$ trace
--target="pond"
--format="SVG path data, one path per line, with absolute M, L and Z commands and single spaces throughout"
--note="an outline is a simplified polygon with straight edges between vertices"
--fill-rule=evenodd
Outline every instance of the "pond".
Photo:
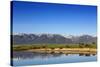
M 97 55 L 95 54 L 81 54 L 83 53 L 77 54 L 70 54 L 56 53 L 46 53 L 32 52 L 23 51 L 17 52 L 14 51 L 13 54 L 13 59 L 12 60 L 13 66 L 18 66 L 33 65 L 38 65 L 49 64 L 53 64 L 66 63 L 70 63 L 81 62 L 85 62 L 96 61 L 97 59 Z

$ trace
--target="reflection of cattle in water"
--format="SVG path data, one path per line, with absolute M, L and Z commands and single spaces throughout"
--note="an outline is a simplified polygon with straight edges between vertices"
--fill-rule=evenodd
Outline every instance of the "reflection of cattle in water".
M 13 52 L 13 58 L 22 59 L 35 58 L 37 57 L 41 58 L 39 57 L 44 58 L 53 57 L 51 56 L 56 57 L 61 55 L 63 54 L 58 53 L 54 53 L 53 51 L 50 53 L 45 53 L 33 52 L 23 52 L 19 51 L 21 52 Z
M 90 56 L 90 54 L 85 54 L 85 56 Z
M 94 56 L 97 54 L 92 54 Z
M 97 54 L 91 54 L 87 53 L 89 54 L 79 53 L 79 56 L 92 56 L 90 55 L 95 56 Z
M 84 56 L 84 54 L 83 53 L 79 53 L 79 56 Z
M 58 57 L 62 55 L 69 56 L 70 54 L 73 55 L 70 53 L 65 53 L 61 52 L 57 53 L 55 51 L 49 52 L 51 53 L 45 53 L 47 52 L 43 53 L 39 52 L 41 53 L 37 52 L 25 52 L 19 51 L 21 52 L 13 52 L 13 58 L 22 59 L 35 58 L 37 57 L 42 58 L 47 58 L 54 57 Z M 84 53 L 77 53 L 77 55 L 82 56 L 87 56 L 85 57 L 91 56 L 95 56 L 97 54 Z M 74 52 L 73 56 L 75 54 Z

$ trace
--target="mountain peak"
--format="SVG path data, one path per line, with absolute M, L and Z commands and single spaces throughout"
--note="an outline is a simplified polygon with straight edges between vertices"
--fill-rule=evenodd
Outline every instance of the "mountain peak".
M 66 36 L 58 34 L 29 34 L 22 33 L 18 34 L 14 34 L 13 37 L 13 42 L 16 44 L 28 44 L 41 43 L 39 44 L 44 43 L 55 43 L 53 44 L 57 43 L 56 44 L 64 43 L 68 44 L 69 43 L 81 43 L 79 42 L 87 43 L 96 42 L 97 40 L 97 38 L 90 35 L 88 35 L 76 36 L 70 35 Z

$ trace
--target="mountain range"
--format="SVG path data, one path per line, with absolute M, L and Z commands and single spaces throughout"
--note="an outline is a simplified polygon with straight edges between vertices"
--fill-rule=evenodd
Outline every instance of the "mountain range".
M 41 44 L 45 43 L 50 44 L 72 44 L 76 43 L 74 44 L 79 43 L 88 43 L 97 42 L 97 37 L 95 36 L 96 37 L 89 35 L 75 36 L 71 35 L 73 36 L 68 37 L 62 36 L 64 35 L 56 34 L 13 34 L 15 35 L 10 35 L 12 36 L 13 44 Z

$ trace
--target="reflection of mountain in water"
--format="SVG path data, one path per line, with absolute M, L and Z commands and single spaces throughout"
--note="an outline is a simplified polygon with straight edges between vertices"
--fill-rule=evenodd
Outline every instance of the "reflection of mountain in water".
M 37 58 L 35 57 L 42 58 L 46 58 L 55 57 L 63 55 L 61 54 L 57 53 L 59 54 L 55 53 L 48 53 L 50 54 L 46 53 L 42 53 L 32 52 L 13 52 L 13 58 L 19 58 L 23 59 L 30 58 Z
M 53 53 L 43 53 L 31 52 L 13 52 L 13 58 L 22 59 L 24 59 L 35 58 L 33 59 L 38 58 L 43 58 L 41 59 L 46 58 L 59 57 L 63 55 L 68 56 L 70 54 L 57 53 L 51 52 Z M 91 56 L 95 56 L 97 54 L 85 54 L 81 53 L 76 55 L 83 56 L 88 56 L 86 57 Z M 70 55 L 72 55 L 71 53 Z

